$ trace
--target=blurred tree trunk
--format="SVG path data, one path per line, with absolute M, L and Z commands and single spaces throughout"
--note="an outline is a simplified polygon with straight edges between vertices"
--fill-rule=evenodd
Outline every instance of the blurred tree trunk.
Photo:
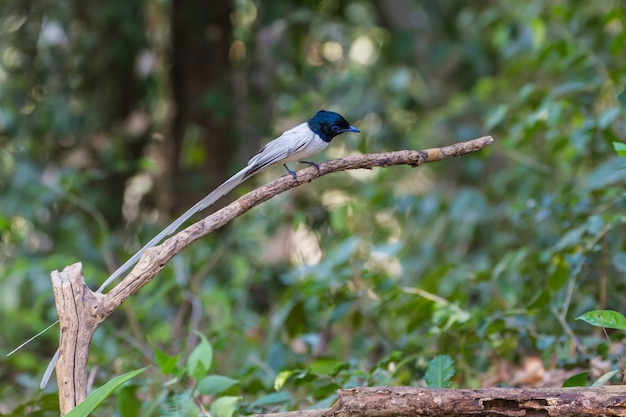
M 175 197 L 173 201 L 160 201 L 160 207 L 179 211 L 186 208 L 213 189 L 227 177 L 229 164 L 234 150 L 232 132 L 232 111 L 233 103 L 229 60 L 232 26 L 230 18 L 232 10 L 232 4 L 226 1 L 210 2 L 199 0 L 174 0 L 172 4 L 171 27 L 172 45 L 171 68 L 171 83 L 174 102 L 174 114 L 172 122 L 171 150 L 168 154 L 172 192 L 160 194 Z
M 147 46 L 143 16 L 143 6 L 139 3 L 120 0 L 90 4 L 75 0 L 71 5 L 72 17 L 82 36 L 71 37 L 72 53 L 81 58 L 68 59 L 56 70 L 66 78 L 80 74 L 76 95 L 91 112 L 89 122 L 82 125 L 67 123 L 76 130 L 77 146 L 68 148 L 75 150 L 81 147 L 97 157 L 97 165 L 110 166 L 112 158 L 115 162 L 139 160 L 150 140 L 150 121 L 143 111 L 148 81 L 137 76 L 135 69 L 136 58 Z M 123 191 L 129 178 L 136 174 L 136 168 L 126 170 L 110 169 L 105 181 L 95 181 L 91 186 L 95 197 L 100 197 L 96 204 L 113 226 L 124 221 L 120 210 L 123 200 Z M 63 146 L 55 149 L 65 154 L 65 163 L 70 163 L 69 159 L 77 160 L 76 155 L 68 154 Z M 132 128 L 132 120 L 141 119 L 140 128 Z M 95 164 L 90 159 L 86 158 L 78 164 Z M 134 22 L 121 29 L 120 22 Z M 66 92 L 74 88 L 66 80 Z M 68 133 L 60 131 L 59 138 Z M 72 61 L 76 62 L 76 69 L 72 68 Z M 50 84 L 56 85 L 53 78 Z

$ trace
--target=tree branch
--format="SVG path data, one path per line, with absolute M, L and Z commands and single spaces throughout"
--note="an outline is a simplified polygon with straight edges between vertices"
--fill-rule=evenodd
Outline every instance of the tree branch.
M 62 272 L 52 271 L 51 276 L 55 301 L 59 317 L 61 336 L 60 340 L 59 355 L 56 368 L 59 388 L 59 400 L 61 415 L 64 415 L 86 398 L 88 349 L 93 335 L 98 326 L 106 316 L 99 314 L 100 301 L 105 297 L 101 294 L 95 293 L 89 290 L 84 280 L 81 262 L 66 267 Z
M 339 399 L 330 409 L 307 410 L 304 415 L 302 411 L 270 414 L 256 414 L 260 417 L 383 417 L 400 416 L 414 417 L 435 416 L 458 417 L 487 416 L 491 417 L 506 416 L 545 416 L 574 417 L 599 416 L 626 416 L 626 392 L 622 386 L 610 386 L 591 388 L 534 389 L 497 388 L 471 390 L 467 389 L 434 389 L 411 387 L 364 387 L 346 390 L 338 390 Z
M 377 154 L 356 155 L 319 164 L 319 173 L 313 166 L 299 171 L 296 180 L 289 175 L 284 176 L 241 197 L 229 205 L 197 222 L 164 241 L 161 245 L 147 249 L 131 272 L 107 294 L 100 294 L 90 291 L 85 285 L 80 262 L 69 267 L 59 274 L 56 270 L 52 274 L 52 283 L 61 325 L 60 355 L 56 367 L 62 416 L 86 397 L 86 371 L 89 345 L 93 334 L 100 323 L 114 311 L 129 297 L 152 280 L 170 259 L 192 243 L 218 229 L 260 204 L 279 194 L 330 173 L 352 169 L 368 169 L 398 165 L 409 165 L 415 167 L 427 163 L 455 157 L 484 149 L 493 142 L 492 137 L 486 136 L 469 141 L 457 143 L 450 146 L 419 151 L 407 150 Z
M 487 136 L 469 141 L 457 143 L 450 146 L 419 151 L 407 150 L 376 154 L 356 155 L 325 162 L 319 165 L 320 173 L 312 167 L 298 171 L 297 181 L 287 174 L 243 196 L 227 206 L 192 225 L 166 240 L 161 245 L 148 249 L 133 270 L 115 287 L 106 296 L 107 311 L 113 311 L 132 294 L 151 281 L 172 257 L 197 240 L 209 234 L 262 203 L 288 190 L 310 182 L 317 178 L 333 172 L 355 169 L 371 169 L 375 167 L 386 167 L 398 165 L 407 165 L 415 167 L 428 163 L 456 157 L 483 149 L 493 143 L 493 137 Z

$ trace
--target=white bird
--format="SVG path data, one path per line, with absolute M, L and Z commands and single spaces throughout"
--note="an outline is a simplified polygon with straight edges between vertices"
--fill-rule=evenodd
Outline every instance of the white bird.
M 357 128 L 351 125 L 338 113 L 320 110 L 312 119 L 286 131 L 280 136 L 270 142 L 248 160 L 247 166 L 227 180 L 189 209 L 158 234 L 114 272 L 99 288 L 96 292 L 101 293 L 111 283 L 138 261 L 146 249 L 153 247 L 167 237 L 174 233 L 193 215 L 205 209 L 256 173 L 276 163 L 283 162 L 286 169 L 296 180 L 296 173 L 289 169 L 285 163 L 289 161 L 297 161 L 314 166 L 319 170 L 319 166 L 315 163 L 303 159 L 323 151 L 335 136 L 345 132 L 361 132 Z
M 105 280 L 95 293 L 102 293 L 108 285 L 123 274 L 138 261 L 146 250 L 158 244 L 165 238 L 176 232 L 187 220 L 195 214 L 205 209 L 256 173 L 281 161 L 291 176 L 297 179 L 296 173 L 287 167 L 286 162 L 291 161 L 296 161 L 314 166 L 319 170 L 318 164 L 304 159 L 323 151 L 334 137 L 346 132 L 360 132 L 360 130 L 348 123 L 343 116 L 335 112 L 320 110 L 309 120 L 286 131 L 280 136 L 270 142 L 248 160 L 247 166 L 227 180 L 176 219 L 146 244 Z M 57 350 L 42 378 L 40 386 L 42 389 L 46 386 L 58 359 L 59 351 Z

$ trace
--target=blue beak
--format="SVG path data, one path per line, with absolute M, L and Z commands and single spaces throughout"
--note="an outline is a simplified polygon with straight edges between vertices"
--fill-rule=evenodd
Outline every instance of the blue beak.
M 357 128 L 351 125 L 350 126 L 346 131 L 347 132 L 353 132 L 360 133 L 360 130 Z

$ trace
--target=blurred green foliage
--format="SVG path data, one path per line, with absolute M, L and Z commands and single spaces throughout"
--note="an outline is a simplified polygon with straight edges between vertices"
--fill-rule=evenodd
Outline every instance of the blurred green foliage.
M 156 364 L 101 406 L 120 415 L 196 415 L 200 406 L 227 417 L 237 408 L 243 413 L 330 405 L 337 389 L 363 385 L 422 385 L 432 359 L 443 354 L 453 359 L 453 373 L 442 380 L 454 387 L 481 387 L 505 363 L 518 364 L 527 356 L 539 356 L 547 369 L 590 369 L 590 358 L 605 358 L 614 370 L 625 335 L 616 332 L 608 336 L 573 318 L 595 309 L 626 310 L 622 295 L 626 290 L 626 158 L 617 154 L 626 140 L 625 5 L 619 1 L 581 3 L 565 1 L 442 2 L 341 0 L 313 2 L 236 0 L 233 4 L 230 61 L 235 136 L 242 151 L 232 158 L 233 172 L 261 142 L 311 116 L 319 107 L 339 111 L 364 133 L 338 138 L 320 160 L 352 153 L 431 148 L 491 133 L 497 142 L 487 151 L 414 169 L 403 167 L 334 174 L 273 199 L 185 251 L 103 325 L 91 348 L 91 365 L 97 368 L 96 387 L 125 372 Z M 0 292 L 1 414 L 55 415 L 54 385 L 40 393 L 38 380 L 57 346 L 56 331 L 50 331 L 8 359 L 3 355 L 56 319 L 48 272 L 80 260 L 93 287 L 167 223 L 158 203 L 159 153 L 167 155 L 169 119 L 175 108 L 168 79 L 169 56 L 168 1 L 125 2 L 120 0 L 86 6 L 73 0 L 27 3 L 11 0 L 2 3 L 0 31 Z M 181 163 L 203 159 L 192 140 L 212 140 L 191 124 Z M 210 370 L 189 365 L 198 346 L 211 346 Z M 220 116 L 220 100 L 207 91 L 205 110 Z M 254 180 L 259 184 L 284 173 L 275 167 Z M 189 184 L 174 184 L 169 193 L 178 198 Z M 194 182 L 198 195 L 211 191 Z

